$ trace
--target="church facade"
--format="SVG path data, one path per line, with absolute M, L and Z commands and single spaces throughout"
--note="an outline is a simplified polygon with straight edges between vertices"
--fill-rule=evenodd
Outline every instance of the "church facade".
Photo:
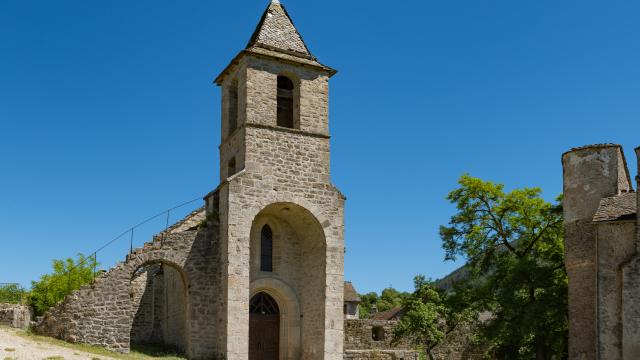
M 310 52 L 283 6 L 274 0 L 266 10 L 246 48 L 237 55 L 215 80 L 222 93 L 220 160 L 220 185 L 205 197 L 205 206 L 128 255 L 125 260 L 100 276 L 91 284 L 73 293 L 47 313 L 36 327 L 40 333 L 69 341 L 99 345 L 123 353 L 140 344 L 164 344 L 185 352 L 189 358 L 206 358 L 236 360 L 314 359 L 333 360 L 343 359 L 344 323 L 343 319 L 344 267 L 344 197 L 330 180 L 330 141 L 328 111 L 329 80 L 337 71 L 320 63 Z
M 261 352 L 265 359 L 275 358 L 276 353 L 285 354 L 287 359 L 341 359 L 343 355 L 343 258 L 344 254 L 343 221 L 344 196 L 332 185 L 330 177 L 328 102 L 329 78 L 335 74 L 334 70 L 318 62 L 308 49 L 284 8 L 279 2 L 272 2 L 264 14 L 246 48 L 237 55 L 215 81 L 222 89 L 222 136 L 220 148 L 221 186 L 206 198 L 207 213 L 219 213 L 222 273 L 223 313 L 218 342 L 224 348 L 228 359 L 259 358 L 252 355 Z

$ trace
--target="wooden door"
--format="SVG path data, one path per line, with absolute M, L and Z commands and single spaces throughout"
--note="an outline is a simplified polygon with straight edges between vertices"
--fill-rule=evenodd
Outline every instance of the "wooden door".
M 250 314 L 250 332 L 249 341 L 250 345 L 249 358 L 251 360 L 279 360 L 279 315 Z
M 266 293 L 259 293 L 251 299 L 250 306 L 249 353 L 249 360 L 279 360 L 280 315 L 278 306 L 274 299 Z

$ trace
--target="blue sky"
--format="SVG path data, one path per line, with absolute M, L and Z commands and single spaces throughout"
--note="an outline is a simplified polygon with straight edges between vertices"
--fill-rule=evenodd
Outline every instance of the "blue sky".
M 640 3 L 628 1 L 475 1 L 289 1 L 283 2 L 313 53 L 324 63 L 341 71 L 331 81 L 332 176 L 335 183 L 348 197 L 346 212 L 346 275 L 362 293 L 390 286 L 409 291 L 415 273 L 439 278 L 459 265 L 444 261 L 438 229 L 454 212 L 444 198 L 464 173 L 507 184 L 508 188 L 539 185 L 550 200 L 561 192 L 560 154 L 573 146 L 610 141 L 624 145 L 634 173 L 636 168 L 633 147 L 640 145 Z M 211 82 L 248 40 L 267 3 L 263 1 L 30 1 L 8 0 L 0 3 L 0 282 L 28 283 L 50 269 L 50 260 L 93 250 L 134 224 L 162 210 L 204 194 L 218 186 L 219 90 Z M 99 261 L 108 267 L 126 254 L 130 241 L 125 237 L 99 254 Z M 164 217 L 136 231 L 135 242 L 139 246 L 164 225 Z M 172 213 L 173 222 L 191 208 Z

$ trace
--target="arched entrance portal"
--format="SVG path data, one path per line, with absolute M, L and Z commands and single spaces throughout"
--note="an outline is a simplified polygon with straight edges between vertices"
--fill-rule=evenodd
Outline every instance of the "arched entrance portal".
M 131 347 L 135 349 L 162 350 L 180 353 L 184 353 L 187 349 L 188 342 L 187 337 L 187 301 L 186 286 L 183 272 L 179 268 L 161 262 L 145 264 L 135 271 L 131 280 L 130 297 L 132 305 L 133 315 L 130 335 Z
M 249 343 L 249 360 L 278 360 L 279 356 L 280 318 L 280 310 L 275 300 L 269 295 L 261 291 L 253 297 L 250 302 L 250 320 Z

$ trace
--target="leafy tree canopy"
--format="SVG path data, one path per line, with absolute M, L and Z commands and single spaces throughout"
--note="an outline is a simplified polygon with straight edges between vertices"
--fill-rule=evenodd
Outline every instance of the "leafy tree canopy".
M 378 312 L 381 312 L 389 310 L 402 306 L 404 300 L 410 296 L 410 294 L 406 292 L 401 292 L 390 286 L 382 291 L 380 295 L 374 292 L 372 292 L 365 294 L 359 294 L 361 299 L 360 308 L 360 318 L 369 318 L 371 315 L 375 306 Z
M 5 285 L 0 284 L 0 303 L 4 303 L 17 304 L 22 302 L 23 298 L 26 293 L 24 289 L 18 284 L 3 284 Z
M 36 315 L 41 315 L 51 307 L 82 286 L 91 282 L 94 277 L 94 270 L 98 265 L 95 261 L 95 257 L 87 257 L 81 253 L 77 255 L 77 259 L 69 258 L 65 260 L 53 260 L 53 273 L 42 275 L 39 281 L 32 281 L 32 287 L 28 301 L 30 305 L 34 308 Z
M 452 260 L 461 257 L 467 260 L 468 274 L 466 280 L 458 283 L 455 290 L 469 306 L 481 311 L 489 311 L 492 315 L 481 328 L 481 337 L 489 346 L 492 353 L 498 358 L 511 359 L 545 359 L 566 357 L 567 335 L 567 276 L 564 268 L 563 247 L 562 213 L 560 203 L 550 204 L 541 198 L 541 190 L 537 188 L 526 188 L 505 192 L 503 185 L 485 181 L 466 175 L 459 180 L 459 187 L 448 195 L 448 200 L 456 206 L 457 212 L 450 220 L 448 226 L 442 226 L 440 232 L 447 259 Z

